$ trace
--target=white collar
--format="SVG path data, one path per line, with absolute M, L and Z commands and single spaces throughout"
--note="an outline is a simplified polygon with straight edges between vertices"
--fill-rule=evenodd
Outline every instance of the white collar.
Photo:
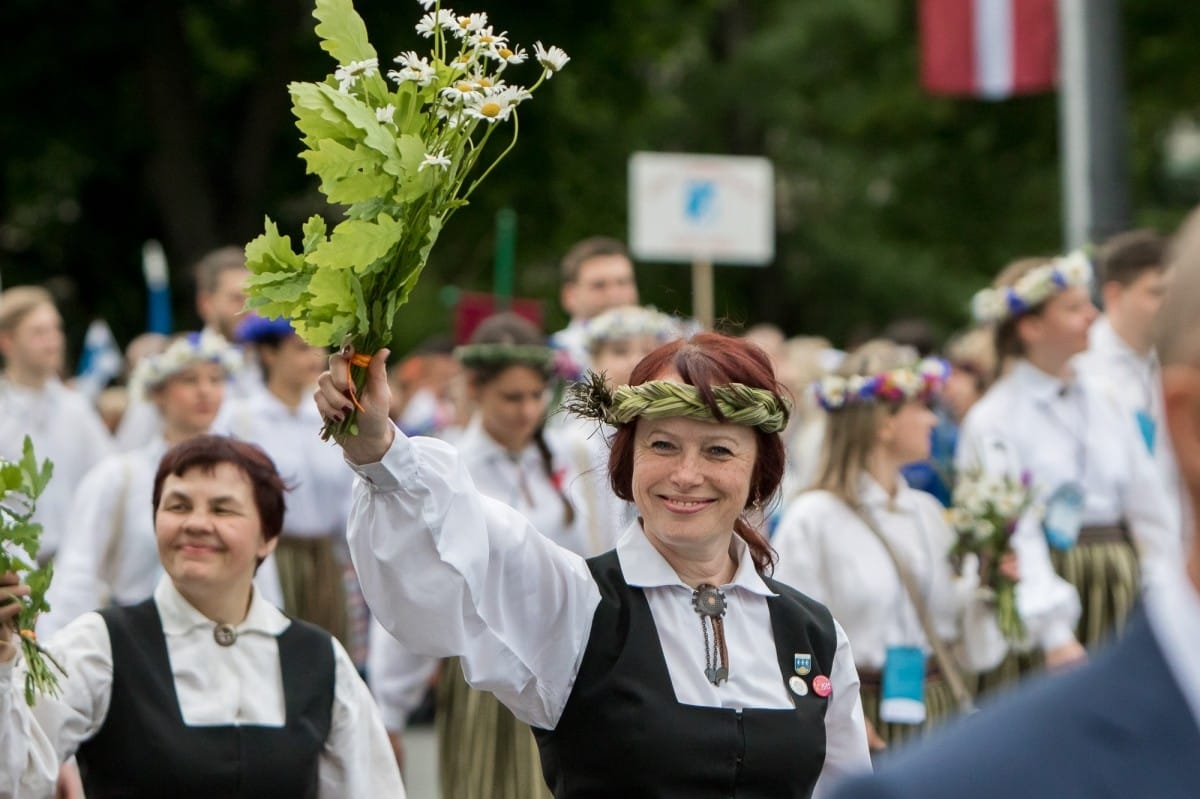
M 1103 353 L 1111 353 L 1127 359 L 1131 359 L 1143 365 L 1150 365 L 1157 362 L 1157 355 L 1153 347 L 1147 354 L 1140 354 L 1133 348 L 1118 334 L 1107 316 L 1102 316 L 1094 322 L 1089 331 L 1089 344 L 1093 350 Z
M 1035 366 L 1025 358 L 1021 358 L 1016 361 L 1010 374 L 1015 387 L 1021 392 L 1030 395 L 1036 400 L 1044 402 L 1051 402 L 1062 397 L 1064 388 L 1069 391 L 1078 385 L 1078 379 L 1066 381 L 1045 372 Z
M 897 475 L 897 487 L 895 496 L 890 496 L 873 476 L 864 470 L 860 475 L 858 496 L 863 505 L 872 508 L 883 508 L 890 511 L 894 511 L 898 509 L 911 510 L 910 500 L 912 491 L 902 475 Z
M 616 551 L 626 583 L 631 586 L 645 588 L 669 586 L 681 586 L 690 591 L 694 590 L 685 584 L 666 560 L 650 542 L 642 528 L 640 519 L 631 523 L 617 544 Z M 733 544 L 738 566 L 732 580 L 721 588 L 737 587 L 761 596 L 772 597 L 777 595 L 766 584 L 756 570 L 747 545 L 739 536 L 733 535 Z
M 531 442 L 515 455 L 494 439 L 483 427 L 481 417 L 478 413 L 472 416 L 456 445 L 460 451 L 475 460 L 499 460 L 523 464 L 532 459 L 540 459 L 540 455 L 535 444 Z
M 1149 584 L 1146 594 L 1146 608 L 1151 627 L 1169 668 L 1189 705 L 1194 718 L 1200 725 L 1200 647 L 1196 646 L 1200 639 L 1200 594 L 1188 578 L 1186 572 L 1175 563 L 1160 570 L 1159 578 Z
M 164 633 L 168 636 L 181 636 L 198 627 L 212 629 L 216 624 L 195 608 L 181 595 L 168 575 L 163 575 L 157 584 L 154 594 Z M 287 629 L 291 622 L 284 614 L 261 597 L 252 585 L 252 594 L 249 610 L 245 619 L 235 627 L 239 635 L 250 633 L 277 636 Z

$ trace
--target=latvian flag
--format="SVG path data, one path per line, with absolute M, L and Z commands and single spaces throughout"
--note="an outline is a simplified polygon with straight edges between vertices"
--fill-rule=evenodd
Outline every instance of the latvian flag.
M 998 99 L 1018 94 L 1034 93 L 1054 89 L 1057 77 L 1057 33 L 1056 0 L 920 0 L 921 76 L 923 87 L 930 93 Z

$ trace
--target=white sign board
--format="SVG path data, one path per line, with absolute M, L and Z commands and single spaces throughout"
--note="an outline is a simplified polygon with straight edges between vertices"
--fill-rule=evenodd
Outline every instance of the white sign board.
M 774 170 L 768 158 L 641 152 L 632 155 L 629 162 L 630 248 L 639 260 L 764 266 L 774 258 Z

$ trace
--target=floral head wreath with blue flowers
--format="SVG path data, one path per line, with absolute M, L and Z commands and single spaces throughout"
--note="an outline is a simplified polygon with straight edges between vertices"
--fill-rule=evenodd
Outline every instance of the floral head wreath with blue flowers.
M 849 376 L 829 375 L 814 384 L 813 391 L 816 401 L 824 410 L 834 412 L 849 406 L 873 403 L 901 404 L 913 400 L 926 401 L 936 396 L 942 389 L 950 373 L 950 364 L 941 358 L 927 358 L 911 366 L 891 370 L 873 375 L 853 375 Z
M 976 321 L 983 323 L 998 323 L 1027 313 L 1056 294 L 1073 286 L 1089 287 L 1093 279 L 1092 263 L 1083 250 L 1076 250 L 1031 270 L 1019 278 L 1014 285 L 983 289 L 975 294 L 972 300 L 972 313 Z
M 162 353 L 148 356 L 139 361 L 132 374 L 129 382 L 130 392 L 136 398 L 145 399 L 149 391 L 163 384 L 171 377 L 194 365 L 209 362 L 219 364 L 228 377 L 242 367 L 243 359 L 240 351 L 219 334 L 209 329 L 199 332 L 193 332 L 176 338 Z

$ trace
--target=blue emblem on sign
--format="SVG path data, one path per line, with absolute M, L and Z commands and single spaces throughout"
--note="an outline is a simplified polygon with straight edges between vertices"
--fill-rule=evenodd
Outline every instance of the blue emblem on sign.
M 685 216 L 689 222 L 699 224 L 711 219 L 716 211 L 716 202 L 717 186 L 713 180 L 692 180 L 685 185 Z
M 794 653 L 794 670 L 799 676 L 804 676 L 810 673 L 812 668 L 812 658 L 811 654 L 806 654 Z

